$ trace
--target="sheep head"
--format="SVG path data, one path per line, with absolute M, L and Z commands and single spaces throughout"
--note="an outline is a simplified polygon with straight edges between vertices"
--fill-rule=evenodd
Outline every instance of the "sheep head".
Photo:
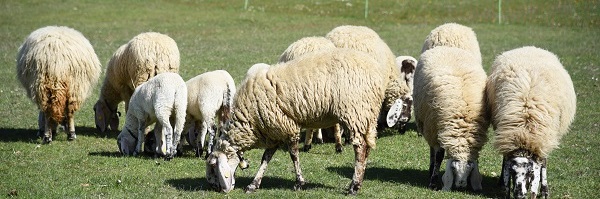
M 243 159 L 243 153 L 230 145 L 228 141 L 220 139 L 217 144 L 217 149 L 211 153 L 208 157 L 206 161 L 206 177 L 209 185 L 218 191 L 221 191 L 226 193 L 230 191 L 234 188 L 235 184 L 235 173 L 238 167 L 244 169 L 248 167 L 248 163 Z
M 463 161 L 450 158 L 447 162 L 446 170 L 443 176 L 442 175 L 443 186 L 442 190 L 449 191 L 453 186 L 457 188 L 465 188 L 467 185 L 467 179 L 470 177 L 471 184 L 474 191 L 479 191 L 482 189 L 481 185 L 482 177 L 478 169 L 478 163 L 474 161 Z
M 129 129 L 125 127 L 118 136 L 117 139 L 117 144 L 119 148 L 119 151 L 124 155 L 137 155 L 135 150 L 137 142 L 137 138 L 135 134 L 136 133 L 129 130 Z
M 404 128 L 405 126 L 409 121 L 411 117 L 412 107 L 412 96 L 407 96 L 403 97 L 400 97 L 402 98 L 396 100 L 388 112 L 386 118 L 386 120 L 388 127 L 392 127 L 396 125 L 398 125 L 399 131 L 403 134 L 405 130 Z
M 504 185 L 507 190 L 507 195 L 510 196 L 511 181 L 512 182 L 513 192 L 515 198 L 526 198 L 528 192 L 531 187 L 531 194 L 533 199 L 537 194 L 539 186 L 541 180 L 540 175 L 542 170 L 541 167 L 542 165 L 536 157 L 530 153 L 524 150 L 520 150 L 513 154 L 513 156 L 503 163 L 506 170 L 502 174 L 508 176 L 501 176 L 506 181 Z
M 105 100 L 98 100 L 93 109 L 95 113 L 95 118 L 96 128 L 101 132 L 106 132 L 109 126 L 111 130 L 118 130 L 120 112 L 117 111 L 116 108 L 113 110 L 111 110 Z

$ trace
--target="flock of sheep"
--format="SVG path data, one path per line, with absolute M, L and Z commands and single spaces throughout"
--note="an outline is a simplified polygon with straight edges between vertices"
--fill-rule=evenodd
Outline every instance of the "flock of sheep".
M 308 140 L 312 140 L 312 131 L 335 126 L 336 151 L 342 151 L 341 135 L 345 134 L 355 153 L 355 168 L 348 194 L 355 195 L 361 187 L 370 150 L 375 148 L 378 129 L 395 126 L 402 132 L 411 117 L 413 108 L 417 132 L 423 136 L 430 147 L 429 188 L 449 190 L 471 185 L 475 192 L 482 189 L 478 164 L 479 152 L 488 139 L 487 131 L 491 123 L 494 129 L 494 146 L 503 156 L 501 182 L 508 196 L 523 198 L 530 192 L 532 197 L 548 197 L 546 160 L 551 151 L 558 147 L 561 137 L 568 131 L 575 114 L 576 97 L 570 76 L 555 55 L 545 50 L 530 46 L 507 51 L 496 57 L 489 75 L 483 70 L 481 54 L 475 33 L 468 27 L 450 22 L 436 28 L 426 37 L 419 61 L 409 56 L 395 57 L 391 50 L 375 31 L 363 26 L 338 26 L 322 37 L 305 37 L 291 44 L 280 56 L 279 63 L 272 65 L 261 63 L 253 65 L 237 88 L 229 73 L 221 69 L 201 74 L 185 82 L 178 74 L 180 58 L 176 42 L 166 35 L 152 32 L 140 34 L 117 49 L 108 63 L 98 101 L 94 106 L 96 128 L 101 131 L 118 130 L 120 113 L 116 110 L 119 103 L 125 101 L 126 119 L 117 139 L 118 150 L 125 155 L 136 155 L 148 150 L 169 160 L 181 152 L 182 134 L 200 157 L 206 149 L 206 177 L 210 185 L 218 191 L 228 192 L 235 187 L 235 169 L 248 167 L 242 152 L 256 148 L 265 149 L 257 174 L 245 191 L 252 192 L 259 188 L 267 165 L 278 148 L 287 146 L 296 172 L 295 190 L 301 189 L 305 182 L 299 163 L 299 145 L 301 129 L 306 129 Z M 50 143 L 60 123 L 66 127 L 69 141 L 76 138 L 73 115 L 90 94 L 101 73 L 101 65 L 90 42 L 79 32 L 67 27 L 48 26 L 32 32 L 19 49 L 17 60 L 17 77 L 39 110 L 39 135 L 44 143 Z M 444 156 L 448 156 L 444 175 L 440 179 L 439 172 Z M 148 127 L 155 123 L 153 133 Z M 310 143 L 306 143 L 305 150 L 310 149 Z

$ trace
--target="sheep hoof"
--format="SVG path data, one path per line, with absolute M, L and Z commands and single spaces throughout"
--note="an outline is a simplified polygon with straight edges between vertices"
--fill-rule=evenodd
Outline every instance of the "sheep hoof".
M 350 195 L 355 196 L 358 192 L 358 191 L 360 188 L 360 184 L 353 181 L 352 181 L 350 186 L 348 190 L 348 195 Z
M 434 190 L 438 190 L 437 185 L 433 183 L 430 183 L 428 186 L 429 189 Z
M 316 139 L 315 143 L 319 144 L 323 144 L 324 143 L 323 139 Z
M 48 137 L 44 136 L 42 142 L 42 144 L 50 144 L 52 141 L 52 137 Z
M 196 157 L 202 157 L 203 151 L 202 149 L 197 148 L 195 149 L 196 155 Z
M 343 146 L 339 145 L 339 147 L 337 144 L 335 148 L 337 149 L 335 149 L 336 153 L 340 154 L 341 153 L 343 152 Z
M 304 145 L 303 149 L 302 150 L 302 151 L 306 152 L 310 152 L 308 151 L 312 148 L 311 145 Z
M 303 181 L 299 181 L 301 182 L 296 182 L 296 184 L 294 186 L 294 190 L 297 191 L 302 190 L 302 186 L 306 185 L 305 184 L 305 182 Z
M 254 193 L 256 191 L 257 187 L 255 185 L 251 184 L 249 185 L 244 189 L 245 191 L 245 193 Z
M 67 135 L 67 140 L 72 141 L 76 139 L 76 134 L 73 130 L 72 132 L 68 132 Z

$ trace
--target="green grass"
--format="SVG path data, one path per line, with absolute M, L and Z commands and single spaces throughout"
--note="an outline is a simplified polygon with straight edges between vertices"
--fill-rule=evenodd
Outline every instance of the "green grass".
M 342 154 L 335 154 L 333 144 L 315 145 L 310 153 L 301 153 L 301 163 L 307 183 L 306 190 L 293 191 L 294 178 L 292 164 L 286 151 L 278 151 L 272 161 L 260 188 L 255 194 L 244 194 L 241 188 L 249 184 L 255 173 L 263 151 L 258 149 L 247 152 L 252 168 L 237 173 L 237 188 L 228 194 L 213 192 L 207 188 L 204 162 L 193 157 L 191 151 L 169 162 L 145 157 L 122 157 L 117 153 L 116 132 L 98 133 L 94 128 L 92 106 L 97 98 L 99 86 L 76 115 L 78 139 L 69 143 L 61 132 L 52 144 L 43 146 L 35 135 L 37 126 L 37 111 L 16 79 L 15 64 L 17 49 L 28 34 L 38 28 L 49 25 L 65 25 L 81 31 L 92 43 L 102 63 L 106 63 L 118 47 L 141 32 L 155 31 L 167 34 L 177 41 L 181 56 L 181 74 L 185 80 L 210 70 L 226 69 L 239 83 L 248 67 L 258 62 L 273 63 L 289 44 L 304 36 L 323 35 L 336 26 L 347 24 L 368 26 L 377 31 L 397 55 L 410 55 L 418 58 L 423 40 L 430 30 L 445 22 L 456 22 L 472 27 L 478 35 L 486 71 L 496 55 L 504 51 L 527 45 L 533 45 L 547 49 L 558 55 L 573 79 L 578 98 L 577 116 L 570 132 L 563 138 L 561 147 L 549 157 L 549 178 L 551 197 L 556 198 L 588 198 L 600 195 L 600 158 L 598 154 L 600 119 L 600 55 L 600 2 L 596 0 L 578 1 L 503 1 L 503 24 L 497 22 L 497 1 L 374 1 L 369 2 L 369 19 L 364 19 L 364 1 L 311 0 L 307 1 L 281 0 L 251 1 L 248 10 L 243 10 L 244 1 L 196 1 L 186 0 L 164 1 L 103 1 L 81 0 L 43 1 L 34 0 L 12 1 L 0 0 L 0 143 L 0 197 L 11 197 L 11 192 L 22 198 L 226 198 L 232 197 L 255 198 L 336 198 L 343 197 L 353 171 L 353 151 L 347 146 Z M 491 198 L 502 196 L 495 184 L 500 170 L 501 157 L 487 144 L 480 157 L 480 169 L 484 176 L 484 190 L 480 195 L 465 191 L 438 192 L 427 190 L 428 148 L 424 140 L 412 130 L 403 136 L 389 131 L 381 132 L 377 148 L 370 156 L 364 184 L 358 196 L 362 198 Z

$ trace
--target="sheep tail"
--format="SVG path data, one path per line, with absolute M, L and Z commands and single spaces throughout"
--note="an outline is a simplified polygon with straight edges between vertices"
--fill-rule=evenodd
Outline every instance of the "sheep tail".
M 60 81 L 51 82 L 43 83 L 40 88 L 41 90 L 40 94 L 41 110 L 48 115 L 48 113 L 51 119 L 59 123 L 63 122 L 65 116 L 65 112 L 67 112 L 69 97 L 69 91 L 68 82 Z

